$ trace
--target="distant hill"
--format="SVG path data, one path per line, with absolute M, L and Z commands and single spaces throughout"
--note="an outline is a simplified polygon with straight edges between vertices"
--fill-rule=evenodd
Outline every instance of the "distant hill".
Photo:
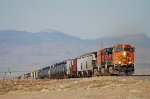
M 59 43 L 57 42 L 65 43 L 80 42 L 81 40 L 82 39 L 72 36 L 68 35 L 64 33 L 56 31 L 50 32 L 45 31 L 47 32 L 42 31 L 44 32 L 42 32 L 32 33 L 24 31 L 8 30 L 3 30 L 5 31 L 0 31 L 0 43 L 4 43 L 19 44 L 34 44 L 49 43 L 53 43 L 51 42 L 56 43 L 56 42 Z
M 2 30 L 4 31 L 0 31 L 0 72 L 3 71 L 7 71 L 8 66 L 11 71 L 32 71 L 38 68 L 40 68 L 47 65 L 67 59 L 76 57 L 82 54 L 89 52 L 95 51 L 103 47 L 110 47 L 118 43 L 126 43 L 134 45 L 136 48 L 136 64 L 137 68 L 141 68 L 141 64 L 145 64 L 150 64 L 150 53 L 149 55 L 150 47 L 150 38 L 144 34 L 140 34 L 128 35 L 117 37 L 108 37 L 91 40 L 86 39 L 86 40 L 81 39 L 77 37 L 68 35 L 64 33 L 57 31 L 43 31 L 35 33 L 28 32 L 24 31 L 10 30 Z M 146 65 L 146 68 L 150 68 L 148 67 L 150 66 Z M 0 75 L 5 75 L 1 73 Z M 142 69 L 138 69 L 139 71 Z
M 127 43 L 132 44 L 137 46 L 146 47 L 150 47 L 150 39 L 147 35 L 140 33 L 142 34 L 135 34 L 122 36 L 110 37 L 106 37 L 90 40 L 87 39 L 83 40 L 77 37 L 68 35 L 62 32 L 56 31 L 43 31 L 35 33 L 28 32 L 24 31 L 10 30 L 2 30 L 4 31 L 0 31 L 0 41 L 1 45 L 3 43 L 23 45 L 32 45 L 46 43 L 75 43 L 86 44 L 88 43 L 96 45 L 95 44 L 101 45 L 101 43 L 104 47 L 107 46 L 113 46 L 114 44 L 121 43 Z

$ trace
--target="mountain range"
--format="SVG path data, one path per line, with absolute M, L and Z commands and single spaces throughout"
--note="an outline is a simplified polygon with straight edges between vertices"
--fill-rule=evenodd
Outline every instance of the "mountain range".
M 111 47 L 116 44 L 121 43 L 125 43 L 134 45 L 136 48 L 135 56 L 136 66 L 136 70 L 138 74 L 143 73 L 148 74 L 150 69 L 149 67 L 150 63 L 150 53 L 149 55 L 150 47 L 150 38 L 146 35 L 142 33 L 140 34 L 134 34 L 121 36 L 105 37 L 91 40 L 87 39 L 80 39 L 79 37 L 71 36 L 65 33 L 57 31 L 43 31 L 35 33 L 28 32 L 24 31 L 10 30 L 4 30 L 0 32 L 0 76 L 2 76 L 7 75 L 1 72 L 7 71 L 8 72 L 12 70 L 11 75 L 19 74 L 19 70 L 20 71 L 27 71 L 29 72 L 42 67 L 53 64 L 53 63 L 72 58 L 76 57 L 85 53 L 92 52 L 104 47 Z
M 146 45 L 150 45 L 148 41 L 150 41 L 150 38 L 146 35 L 144 33 L 138 34 L 134 34 L 121 36 L 107 37 L 100 38 L 91 40 L 85 39 L 85 40 L 78 38 L 80 37 L 71 36 L 65 33 L 57 31 L 43 31 L 35 33 L 28 32 L 24 31 L 10 30 L 2 30 L 4 31 L 0 31 L 0 43 L 4 43 L 26 45 L 32 45 L 44 43 L 78 43 L 82 44 L 80 43 L 90 43 L 99 44 L 99 42 L 107 43 L 106 46 L 109 44 L 116 43 L 124 42 L 125 43 L 132 43 L 137 46 L 141 46 L 141 45 L 145 47 L 150 47 Z

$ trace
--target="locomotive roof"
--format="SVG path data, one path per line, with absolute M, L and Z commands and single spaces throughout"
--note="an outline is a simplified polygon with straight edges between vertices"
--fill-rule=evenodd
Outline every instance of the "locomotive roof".
M 126 46 L 135 47 L 129 44 L 115 44 L 113 48 L 117 46 Z

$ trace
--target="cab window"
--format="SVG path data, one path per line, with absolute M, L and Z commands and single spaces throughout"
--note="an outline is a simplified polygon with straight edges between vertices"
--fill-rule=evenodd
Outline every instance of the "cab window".
M 117 47 L 115 51 L 118 52 L 122 51 L 123 49 L 121 47 Z
M 124 48 L 125 51 L 133 52 L 135 50 L 132 48 Z

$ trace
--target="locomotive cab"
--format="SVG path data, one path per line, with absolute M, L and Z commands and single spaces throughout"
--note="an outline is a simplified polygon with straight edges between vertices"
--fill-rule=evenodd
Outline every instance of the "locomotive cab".
M 134 47 L 133 47 L 130 45 L 118 44 L 120 45 L 116 45 L 113 50 L 113 52 L 114 64 L 122 66 L 127 66 L 131 64 L 134 64 Z
M 117 44 L 119 45 L 115 45 L 113 49 L 113 60 L 116 71 L 117 70 L 125 72 L 130 72 L 132 75 L 134 71 L 134 54 L 135 48 L 133 46 L 125 44 Z

